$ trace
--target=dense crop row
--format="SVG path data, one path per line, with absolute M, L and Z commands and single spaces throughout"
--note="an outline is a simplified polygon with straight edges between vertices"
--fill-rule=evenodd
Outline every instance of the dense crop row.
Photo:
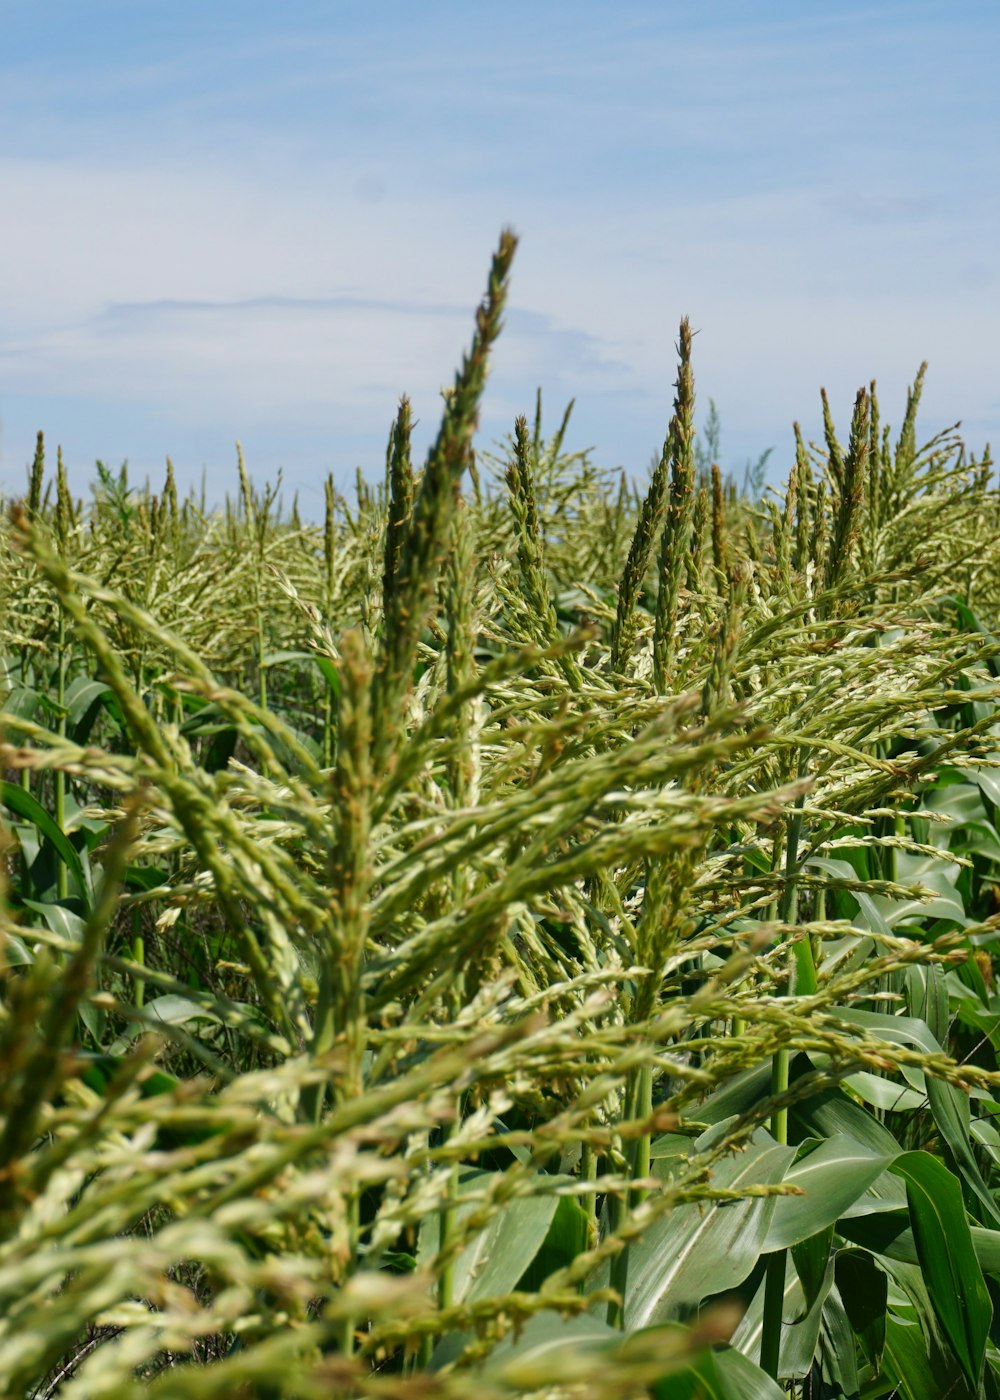
M 500 454 L 473 453 L 473 430 L 514 249 L 506 235 L 425 467 L 411 464 L 409 403 L 401 401 L 388 444 L 385 481 L 345 501 L 328 485 L 325 529 L 313 528 L 240 471 L 238 500 L 214 514 L 167 483 L 158 495 L 105 471 L 85 503 L 45 469 L 43 442 L 0 553 L 2 797 L 6 821 L 0 1028 L 0 1394 L 39 1397 L 588 1396 L 725 1397 L 996 1396 L 1000 1364 L 993 1303 L 1000 1298 L 1000 1004 L 994 986 L 1000 799 L 1000 504 L 989 470 L 950 433 L 917 448 L 918 376 L 897 435 L 882 424 L 874 385 L 859 392 L 845 440 L 825 403 L 825 443 L 797 443 L 785 486 L 754 501 L 698 463 L 690 327 L 681 323 L 677 389 L 661 460 L 640 489 L 548 436 L 521 418 Z

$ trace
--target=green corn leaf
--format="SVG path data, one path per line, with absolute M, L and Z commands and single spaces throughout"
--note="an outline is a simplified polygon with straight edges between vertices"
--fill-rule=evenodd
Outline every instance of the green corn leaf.
M 891 931 L 884 914 L 872 896 L 859 889 L 851 889 L 847 893 L 858 905 L 858 925 L 872 932 L 886 934 Z M 805 863 L 806 868 L 814 868 L 842 880 L 857 881 L 858 875 L 853 865 L 846 860 L 816 856 L 812 856 Z
M 66 732 L 75 744 L 87 744 L 98 716 L 103 709 L 107 709 L 114 700 L 114 693 L 105 682 L 79 677 L 71 683 L 66 692 Z
M 968 1400 L 981 1395 L 979 1386 L 970 1387 L 937 1313 L 925 1275 L 919 1266 L 883 1258 L 878 1262 L 889 1278 L 889 1306 L 887 1314 L 886 1348 L 883 1357 L 883 1370 L 891 1376 L 897 1376 L 898 1367 L 894 1351 L 900 1345 L 893 1329 L 895 1323 L 915 1323 L 924 1358 L 923 1366 L 914 1354 L 916 1349 L 903 1343 L 903 1349 L 913 1364 L 912 1374 L 923 1379 L 929 1374 L 933 1379 L 929 1389 L 918 1393 L 945 1396 L 958 1395 Z
M 32 720 L 46 698 L 32 687 L 27 686 L 13 685 L 6 693 L 3 698 L 3 708 L 0 717 L 4 714 L 18 718 Z
M 85 924 L 85 920 L 73 911 L 55 902 L 45 902 L 28 899 L 22 899 L 22 904 L 25 908 L 39 915 L 48 929 L 52 932 L 71 942 L 77 943 L 81 941 Z
M 776 1202 L 770 1197 L 732 1201 L 722 1205 L 681 1205 L 655 1220 L 637 1241 L 629 1246 L 628 1291 L 625 1300 L 625 1323 L 629 1331 L 668 1321 L 682 1309 L 744 1282 L 764 1252 Z M 743 1186 L 781 1183 L 793 1159 L 795 1150 L 775 1143 L 768 1133 L 758 1131 L 744 1150 L 713 1165 L 711 1179 L 714 1186 L 737 1191 Z
M 964 1181 L 975 1197 L 983 1220 L 991 1226 L 1000 1227 L 1000 1209 L 983 1177 L 970 1144 L 970 1108 L 968 1095 L 959 1088 L 927 1074 L 926 1081 L 927 1097 L 936 1124 Z M 924 1022 L 913 1017 L 896 1017 L 851 1008 L 841 1008 L 838 1014 L 841 1018 L 883 1037 L 890 1042 L 916 1047 L 930 1055 L 941 1056 L 941 1047 Z
M 838 1224 L 838 1233 L 873 1253 L 904 1263 L 915 1264 L 920 1261 L 908 1211 L 899 1209 L 883 1202 L 878 1209 L 842 1217 Z M 971 1224 L 969 1231 L 976 1257 L 983 1272 L 1000 1278 L 1000 1232 Z
M 899 1150 L 898 1143 L 889 1130 L 865 1108 L 858 1104 L 839 1088 L 829 1087 L 809 1096 L 790 1106 L 789 1117 L 799 1137 L 814 1137 L 820 1140 L 841 1133 L 876 1154 L 894 1154 Z M 802 1056 L 793 1066 L 799 1075 L 809 1069 L 809 1061 Z M 905 1198 L 901 1188 L 897 1199 L 902 1203 Z
M 297 650 L 278 650 L 262 656 L 259 663 L 263 668 L 267 669 L 297 661 L 311 661 L 315 658 L 313 652 Z
M 553 1273 L 572 1264 L 575 1258 L 586 1250 L 589 1244 L 589 1217 L 578 1201 L 570 1197 L 560 1197 L 540 1249 L 517 1283 L 518 1291 L 537 1292 Z
M 565 1319 L 551 1312 L 533 1316 L 518 1332 L 495 1347 L 481 1370 L 486 1381 L 498 1383 L 514 1395 L 549 1387 L 555 1378 L 593 1382 L 602 1370 L 626 1374 L 629 1363 L 639 1356 L 648 1357 L 658 1349 L 666 1354 L 684 1347 L 684 1329 L 666 1327 L 640 1330 L 623 1341 L 621 1333 L 589 1314 Z M 694 1363 L 672 1367 L 659 1379 L 636 1389 L 660 1400 L 780 1400 L 784 1392 L 748 1358 L 729 1346 L 715 1351 L 704 1351 Z M 455 1346 L 440 1346 L 432 1362 L 436 1370 L 458 1354 Z
M 0 780 L 0 803 L 34 826 L 42 837 L 50 842 L 67 868 L 88 911 L 92 905 L 92 891 L 79 853 L 52 817 L 30 792 L 7 780 Z
M 948 1390 L 941 1387 L 962 1383 L 956 1366 L 950 1377 L 933 1368 L 919 1323 L 915 1320 L 903 1320 L 890 1315 L 887 1320 L 883 1363 L 886 1376 L 895 1389 L 890 1392 L 901 1400 L 926 1400 L 929 1396 L 947 1394 Z
M 859 1339 L 870 1364 L 878 1371 L 885 1345 L 888 1290 L 888 1280 L 871 1255 L 865 1251 L 854 1249 L 841 1249 L 835 1257 L 835 1280 L 850 1326 Z
M 908 967 L 905 974 L 906 996 L 911 1016 L 925 1023 L 930 1033 L 941 1046 L 946 1044 L 950 1029 L 949 999 L 945 974 L 941 967 L 933 965 Z
M 908 1112 L 925 1107 L 927 1100 L 926 1091 L 900 1084 L 897 1080 L 884 1077 L 868 1071 L 860 1071 L 844 1077 L 842 1083 L 867 1105 L 882 1112 Z
M 35 958 L 22 939 L 8 930 L 4 930 L 0 944 L 0 959 L 9 966 L 23 966 L 30 965 Z
M 455 1302 L 472 1302 L 512 1291 L 542 1249 L 557 1213 L 559 1198 L 551 1192 L 545 1195 L 516 1197 L 494 1208 L 485 1226 L 473 1234 L 454 1262 L 454 1295 Z M 460 1185 L 460 1204 L 453 1208 L 458 1228 L 482 1203 L 474 1200 L 461 1201 L 461 1196 L 477 1195 L 497 1186 L 501 1179 L 494 1173 L 469 1170 L 463 1173 Z M 440 1214 L 429 1214 L 421 1227 L 417 1251 L 418 1266 L 430 1263 L 440 1247 Z
M 720 1350 L 707 1353 L 698 1363 L 679 1372 L 671 1374 L 649 1387 L 649 1394 L 656 1400 L 779 1400 L 786 1392 L 749 1358 L 731 1347 Z
M 817 1356 L 825 1307 L 833 1287 L 834 1267 L 832 1258 L 828 1260 L 811 1304 L 808 1300 L 789 1252 L 785 1257 L 784 1287 L 782 1296 L 781 1327 L 778 1373 L 781 1378 L 801 1378 L 809 1373 Z M 764 1311 L 765 1287 L 763 1281 L 751 1301 L 744 1317 L 733 1335 L 732 1344 L 750 1358 L 760 1358 L 764 1331 Z
M 854 1336 L 841 1293 L 835 1282 L 830 1290 L 822 1310 L 814 1374 L 818 1362 L 819 1377 L 830 1400 L 849 1400 L 858 1395 L 859 1384 L 858 1361 Z
M 482 1369 L 485 1380 L 499 1383 L 514 1394 L 532 1391 L 548 1384 L 553 1376 L 565 1374 L 569 1368 L 584 1377 L 597 1366 L 611 1358 L 622 1349 L 622 1334 L 596 1317 L 588 1314 L 567 1318 L 551 1312 L 544 1312 L 531 1318 L 517 1334 L 508 1337 L 493 1349 Z M 431 1367 L 435 1370 L 453 1360 L 461 1349 L 460 1340 L 446 1339 L 435 1351 Z
M 339 699 L 341 689 L 340 674 L 337 665 L 326 656 L 315 654 L 314 660 L 334 699 Z
M 980 1382 L 993 1309 L 971 1237 L 959 1183 L 946 1166 L 927 1152 L 910 1152 L 900 1157 L 890 1170 L 905 1181 L 911 1221 L 920 1265 L 935 1312 L 971 1389 L 975 1390 Z
M 183 1025 L 193 1021 L 204 1020 L 222 1024 L 223 1019 L 209 1008 L 177 994 L 167 993 L 145 1002 L 144 1009 L 147 1018 L 171 1025 Z
M 765 1245 L 767 1253 L 801 1244 L 830 1227 L 864 1195 L 898 1157 L 899 1153 L 883 1154 L 873 1152 L 845 1134 L 839 1134 L 826 1140 L 789 1168 L 783 1179 L 785 1184 L 799 1187 L 805 1194 L 801 1196 L 784 1196 L 775 1201 Z
M 795 1243 L 791 1248 L 792 1261 L 803 1292 L 807 1309 L 812 1307 L 820 1297 L 823 1288 L 833 1240 L 833 1226 L 830 1225 L 816 1234 Z
M 76 1057 L 83 1067 L 81 1077 L 96 1093 L 103 1094 L 126 1062 L 125 1057 L 109 1055 L 101 1052 L 90 1052 L 78 1051 Z M 139 1086 L 142 1097 L 149 1098 L 176 1091 L 182 1082 L 163 1070 L 154 1069 L 139 1080 Z
M 732 1347 L 728 1347 L 713 1354 L 713 1360 L 720 1387 L 721 1400 L 775 1400 L 784 1393 L 772 1379 L 748 1358 Z

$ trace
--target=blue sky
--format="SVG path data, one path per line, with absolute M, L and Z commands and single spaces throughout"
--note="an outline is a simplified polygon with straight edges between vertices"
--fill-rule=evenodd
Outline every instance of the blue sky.
M 1000 441 L 1000 268 L 1000 102 L 993 72 L 1000 49 L 1000 9 L 993 0 L 825 5 L 758 0 L 461 3 L 188 1 L 0 0 L 0 487 L 18 490 L 38 426 L 63 447 L 76 484 L 91 480 L 95 457 L 159 479 L 169 452 L 184 483 L 206 474 L 212 496 L 232 488 L 237 437 L 257 478 L 283 472 L 311 512 L 328 469 L 346 486 L 357 466 L 377 476 L 398 395 L 410 393 L 425 447 L 470 329 L 499 229 L 510 224 L 521 236 L 508 314 L 482 413 L 481 444 L 503 437 L 541 383 L 551 426 L 576 396 L 569 446 L 594 446 L 596 461 L 643 473 L 669 419 L 678 319 L 687 313 L 698 330 L 695 367 L 702 418 L 712 396 L 722 416 L 722 462 L 734 470 L 773 444 L 775 476 L 788 467 L 793 418 L 818 437 L 820 384 L 846 427 L 856 387 L 876 376 L 884 415 L 896 423 L 919 360 L 931 361 L 922 420 L 926 435 L 960 418 L 970 447 Z

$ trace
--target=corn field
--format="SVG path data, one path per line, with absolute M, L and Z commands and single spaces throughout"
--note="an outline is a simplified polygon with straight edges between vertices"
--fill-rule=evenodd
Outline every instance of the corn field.
M 921 367 L 895 429 L 883 420 L 875 383 L 860 390 L 843 426 L 823 396 L 824 441 L 796 440 L 784 485 L 752 499 L 697 453 L 691 326 L 680 322 L 677 377 L 661 457 L 643 483 L 564 449 L 569 410 L 551 432 L 538 403 L 493 453 L 472 441 L 516 248 L 504 233 L 434 442 L 422 467 L 411 459 L 411 404 L 399 401 L 381 479 L 344 498 L 328 480 L 322 528 L 253 483 L 240 455 L 235 497 L 216 511 L 167 480 L 157 493 L 103 467 L 90 498 L 77 500 L 40 434 L 25 493 L 8 502 L 0 566 L 0 799 L 0 1395 L 35 1400 L 283 1400 L 549 1397 L 553 1400 L 830 1400 L 1000 1397 L 1000 1002 L 993 973 L 1000 928 L 1000 499 L 988 455 L 972 456 L 954 429 L 920 445 Z

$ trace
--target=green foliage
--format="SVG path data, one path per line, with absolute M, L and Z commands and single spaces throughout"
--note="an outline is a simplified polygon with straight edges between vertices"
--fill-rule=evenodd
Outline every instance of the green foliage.
M 764 492 L 761 467 L 740 496 L 718 469 L 718 414 L 696 440 L 691 327 L 681 323 L 676 397 L 662 452 L 644 489 L 563 448 L 572 404 L 552 436 L 520 417 L 498 455 L 472 450 L 478 406 L 501 318 L 515 242 L 504 234 L 435 445 L 415 470 L 405 397 L 391 428 L 384 480 L 346 501 L 329 481 L 320 529 L 283 510 L 278 484 L 257 491 L 240 456 L 238 501 L 211 515 L 168 476 L 159 495 L 101 467 L 91 500 L 72 501 L 60 457 L 51 500 L 40 437 L 23 506 L 14 504 L 0 554 L 3 882 L 0 987 L 0 1393 L 35 1397 L 585 1396 L 600 1400 L 998 1393 L 994 1299 L 1000 1298 L 1000 1008 L 992 956 L 1000 925 L 1000 550 L 988 460 L 971 459 L 953 433 L 917 446 L 918 374 L 894 449 L 872 384 L 858 393 L 845 447 L 824 396 L 824 444 L 796 443 L 786 487 Z

